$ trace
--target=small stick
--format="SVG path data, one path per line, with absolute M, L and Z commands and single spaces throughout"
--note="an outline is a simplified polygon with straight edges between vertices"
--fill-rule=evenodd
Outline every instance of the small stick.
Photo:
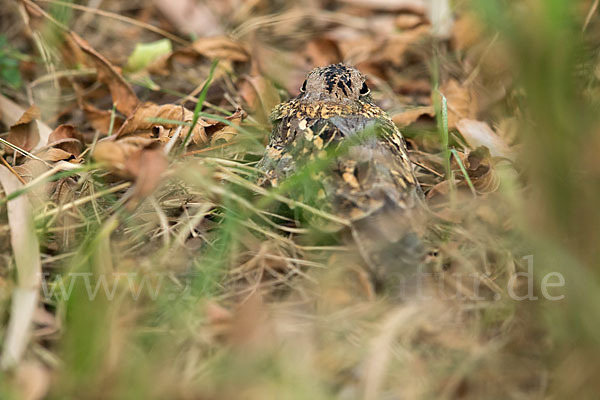
M 27 183 L 25 181 L 13 168 L 1 155 L 0 158 L 3 163 L 18 179 L 23 185 L 26 185 Z

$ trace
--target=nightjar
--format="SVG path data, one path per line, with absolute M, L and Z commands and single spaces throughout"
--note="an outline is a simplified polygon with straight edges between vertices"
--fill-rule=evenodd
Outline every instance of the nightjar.
M 258 182 L 264 186 L 277 186 L 288 183 L 289 194 L 299 200 L 318 207 L 351 222 L 351 234 L 367 264 L 376 275 L 385 274 L 390 268 L 397 269 L 404 265 L 414 265 L 422 254 L 419 236 L 421 229 L 422 193 L 407 154 L 405 142 L 399 130 L 386 113 L 373 102 L 365 77 L 355 68 L 340 63 L 312 70 L 304 82 L 298 96 L 277 106 L 272 113 L 273 130 L 263 158 L 257 167 L 263 173 Z

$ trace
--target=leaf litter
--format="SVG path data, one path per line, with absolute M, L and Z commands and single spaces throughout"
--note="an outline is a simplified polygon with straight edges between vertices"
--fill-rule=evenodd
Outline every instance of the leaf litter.
M 30 34 L 19 39 L 19 45 L 35 53 L 35 39 L 48 51 L 27 73 L 26 82 L 49 73 L 56 93 L 53 116 L 36 106 L 43 99 L 11 90 L 1 97 L 4 147 L 0 178 L 4 186 L 0 235 L 12 239 L 0 264 L 0 286 L 11 294 L 1 296 L 2 367 L 17 371 L 3 381 L 25 398 L 38 399 L 102 393 L 108 398 L 278 398 L 300 392 L 315 398 L 531 398 L 549 396 L 548 377 L 554 373 L 542 357 L 552 339 L 532 321 L 533 306 L 511 302 L 509 292 L 528 290 L 514 278 L 525 269 L 523 247 L 512 230 L 520 213 L 507 197 L 525 197 L 526 187 L 519 179 L 519 137 L 506 110 L 518 92 L 509 73 L 511 60 L 502 61 L 506 45 L 489 34 L 468 6 L 450 8 L 450 2 L 350 0 L 327 2 L 302 1 L 295 7 L 282 7 L 263 1 L 186 2 L 102 2 L 100 9 L 60 2 L 23 0 L 7 20 Z M 376 292 L 354 249 L 337 238 L 322 238 L 293 211 L 299 209 L 342 225 L 348 222 L 278 192 L 256 186 L 256 165 L 268 140 L 270 110 L 278 103 L 297 94 L 305 75 L 313 67 L 344 61 L 367 73 L 373 96 L 405 134 L 418 179 L 422 184 L 433 217 L 427 226 L 428 270 L 435 287 L 427 300 L 399 303 Z M 90 277 L 107 282 L 91 300 L 77 277 Z M 435 118 L 439 93 L 446 99 L 443 141 Z M 96 74 L 60 75 L 55 71 L 91 68 Z M 36 268 L 43 281 L 23 272 Z M 85 365 L 78 357 L 83 351 L 90 356 Z M 115 382 L 107 392 L 101 391 L 107 381 Z M 73 283 L 72 294 L 61 291 Z

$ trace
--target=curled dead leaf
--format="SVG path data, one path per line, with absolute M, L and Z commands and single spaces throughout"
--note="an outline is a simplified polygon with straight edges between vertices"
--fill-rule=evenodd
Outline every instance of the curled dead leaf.
M 63 160 L 66 161 L 73 159 L 74 155 L 71 153 L 61 149 L 61 148 L 50 147 L 43 150 L 38 153 L 37 152 L 37 156 L 43 160 L 49 162 L 55 162 Z
M 219 144 L 219 142 L 230 142 L 238 133 L 238 131 L 234 125 L 239 126 L 246 114 L 241 109 L 237 109 L 235 113 L 230 116 L 226 117 L 226 120 L 230 121 L 233 125 L 222 123 L 224 122 L 218 122 L 214 125 L 206 128 L 206 132 L 210 137 L 211 145 Z
M 470 178 L 477 192 L 481 194 L 493 192 L 499 189 L 499 179 L 493 167 L 493 161 L 489 150 L 485 147 L 478 147 L 478 148 L 468 153 L 465 157 L 463 162 Z
M 65 124 L 61 124 L 50 134 L 49 138 L 48 145 L 61 150 L 77 158 L 82 152 L 84 144 L 84 138 L 74 125 Z
M 153 120 L 158 119 L 191 123 L 194 118 L 194 113 L 182 106 L 171 104 L 159 105 L 148 102 L 142 104 L 125 122 L 117 134 L 117 139 L 133 135 L 140 137 L 153 138 L 157 139 L 162 142 L 167 142 L 180 124 L 168 122 L 153 122 Z M 195 144 L 208 144 L 208 139 L 205 128 L 212 125 L 203 119 L 199 118 L 192 132 L 191 138 Z M 190 131 L 190 127 L 184 127 L 180 137 L 185 138 Z
M 93 61 L 97 69 L 98 79 L 109 87 L 113 101 L 118 111 L 126 115 L 130 115 L 136 108 L 140 102 L 130 85 L 126 82 L 121 73 L 103 56 L 90 46 L 88 42 L 72 31 L 70 35 L 73 40 Z
M 9 134 L 6 138 L 6 140 L 18 147 L 26 151 L 30 151 L 36 147 L 40 140 L 39 130 L 36 121 L 40 116 L 40 109 L 34 105 L 27 109 L 15 124 L 11 126 Z

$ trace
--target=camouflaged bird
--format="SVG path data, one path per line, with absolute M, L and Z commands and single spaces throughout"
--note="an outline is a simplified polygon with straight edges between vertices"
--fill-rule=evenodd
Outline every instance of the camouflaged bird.
M 309 169 L 309 179 L 298 179 L 294 193 L 298 200 L 314 204 L 351 222 L 354 239 L 362 249 L 363 257 L 368 258 L 369 264 L 380 264 L 384 253 L 393 258 L 402 258 L 407 254 L 406 247 L 414 248 L 422 193 L 414 174 L 403 137 L 388 115 L 372 101 L 365 77 L 355 68 L 342 64 L 337 64 L 312 70 L 304 82 L 298 96 L 277 106 L 272 113 L 273 131 L 263 158 L 257 167 L 264 173 L 258 182 L 264 186 L 278 186 L 287 178 Z

